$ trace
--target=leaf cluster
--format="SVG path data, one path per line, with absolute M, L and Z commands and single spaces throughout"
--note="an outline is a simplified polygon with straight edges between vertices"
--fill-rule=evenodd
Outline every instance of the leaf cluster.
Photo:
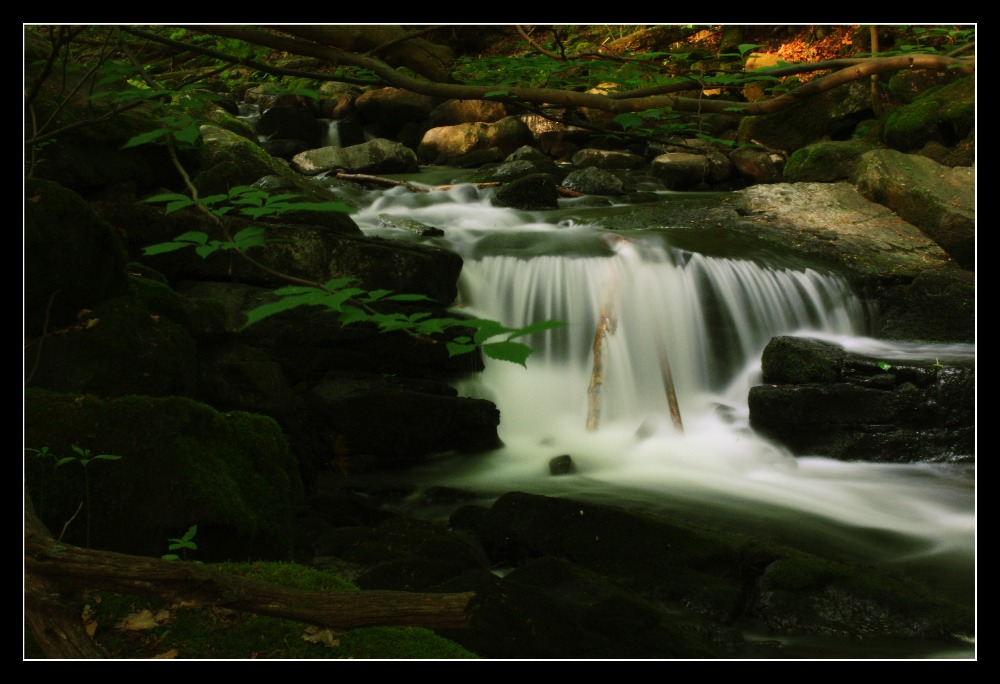
M 379 302 L 409 303 L 431 301 L 426 295 L 394 292 L 386 289 L 366 290 L 355 285 L 356 278 L 340 277 L 321 283 L 299 283 L 274 290 L 275 300 L 254 308 L 247 313 L 246 327 L 274 315 L 304 306 L 318 307 L 336 315 L 341 325 L 363 323 L 374 324 L 380 332 L 402 331 L 428 341 L 452 329 L 475 331 L 456 337 L 445 345 L 451 357 L 481 349 L 487 357 L 525 365 L 532 348 L 515 340 L 539 331 L 562 326 L 561 322 L 547 321 L 520 328 L 510 328 L 492 320 L 434 316 L 425 311 L 410 313 L 380 311 L 375 307 Z M 178 193 L 167 193 L 148 198 L 147 203 L 165 203 L 167 213 L 195 207 L 221 219 L 233 212 L 256 220 L 293 211 L 349 211 L 344 203 L 297 201 L 298 196 L 292 193 L 271 194 L 254 186 L 238 186 L 225 193 L 197 199 Z M 212 239 L 205 231 L 189 231 L 169 241 L 145 247 L 144 254 L 150 256 L 191 248 L 203 259 L 217 252 L 230 250 L 243 254 L 254 248 L 264 247 L 273 242 L 266 237 L 266 226 L 252 225 L 224 239 Z

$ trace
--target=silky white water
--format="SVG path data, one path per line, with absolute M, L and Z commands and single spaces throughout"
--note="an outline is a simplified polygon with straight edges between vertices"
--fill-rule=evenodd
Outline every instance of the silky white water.
M 452 249 L 464 257 L 458 309 L 517 328 L 541 320 L 562 320 L 566 326 L 525 339 L 536 350 L 524 366 L 488 358 L 484 372 L 457 384 L 462 393 L 491 400 L 500 408 L 502 449 L 472 458 L 445 458 L 412 475 L 429 485 L 450 485 L 482 492 L 485 499 L 513 489 L 611 503 L 752 531 L 840 557 L 921 572 L 942 591 L 968 601 L 974 592 L 975 542 L 974 468 L 955 464 L 898 465 L 798 456 L 755 434 L 749 425 L 747 394 L 760 380 L 760 354 L 772 336 L 792 334 L 820 337 L 884 359 L 929 358 L 966 361 L 975 355 L 972 345 L 908 345 L 867 337 L 870 311 L 842 278 L 776 256 L 774 262 L 709 256 L 671 247 L 668 229 L 612 233 L 595 227 L 571 204 L 550 212 L 527 212 L 491 207 L 488 191 L 462 184 L 448 191 L 413 194 L 401 188 L 382 193 L 354 217 L 367 234 L 396 239 L 414 239 L 381 225 L 379 213 L 403 217 L 443 229 L 445 237 L 423 241 Z M 569 454 L 575 470 L 567 475 L 550 475 L 550 459 Z M 675 396 L 677 413 L 671 413 L 669 396 Z

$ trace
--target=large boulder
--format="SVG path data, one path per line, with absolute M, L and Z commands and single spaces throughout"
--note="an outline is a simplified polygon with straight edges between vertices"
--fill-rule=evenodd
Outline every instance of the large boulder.
M 256 142 L 218 126 L 206 124 L 200 127 L 202 144 L 198 149 L 199 162 L 194 168 L 199 170 L 191 180 L 203 197 L 215 194 L 226 193 L 233 187 L 252 184 L 262 177 L 271 175 L 288 176 L 293 174 L 285 163 L 269 154 Z
M 436 105 L 440 103 L 439 99 L 397 88 L 388 87 L 369 90 L 361 94 L 355 99 L 354 104 L 364 124 L 374 124 L 381 133 L 388 137 L 397 135 L 408 124 L 424 125 Z
M 25 455 L 26 484 L 37 514 L 50 530 L 62 530 L 66 543 L 156 558 L 167 551 L 168 540 L 198 525 L 196 560 L 223 561 L 235 558 L 290 560 L 293 516 L 304 495 L 297 464 L 279 427 L 272 418 L 237 412 L 223 414 L 187 398 L 128 396 L 105 400 L 93 396 L 29 389 L 26 393 L 25 444 L 48 453 Z M 57 458 L 75 458 L 61 466 L 54 466 Z M 98 458 L 103 454 L 121 457 L 117 460 Z
M 493 123 L 474 122 L 433 128 L 425 132 L 417 150 L 420 159 L 426 164 L 445 165 L 472 152 L 496 147 L 502 155 L 508 155 L 523 146 L 532 143 L 533 139 L 527 125 L 517 117 L 506 117 Z
M 892 150 L 873 150 L 862 155 L 852 176 L 852 182 L 865 197 L 885 206 L 927 234 L 963 268 L 971 270 L 975 269 L 975 173 L 973 167 L 954 167 L 943 166 L 923 156 L 906 154 Z
M 799 454 L 820 455 L 848 460 L 857 459 L 886 462 L 968 462 L 974 460 L 975 394 L 974 369 L 962 363 L 939 363 L 936 359 L 923 362 L 890 362 L 849 352 L 829 342 L 791 337 L 776 337 L 767 345 L 762 356 L 763 383 L 751 389 L 748 400 L 751 427 Z
M 381 174 L 415 173 L 420 170 L 416 154 L 406 145 L 383 138 L 379 138 L 361 144 L 345 147 L 329 146 L 306 151 L 294 156 L 291 161 L 292 167 L 301 174 L 312 176 L 335 170 L 340 170 L 354 173 Z

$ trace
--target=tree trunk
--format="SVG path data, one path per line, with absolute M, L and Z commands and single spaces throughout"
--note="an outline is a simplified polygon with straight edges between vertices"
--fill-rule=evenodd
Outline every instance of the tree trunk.
M 188 605 L 211 605 L 340 629 L 368 626 L 414 626 L 436 629 L 469 627 L 473 593 L 421 593 L 397 591 L 319 592 L 282 587 L 234 575 L 194 563 L 158 559 L 76 547 L 56 541 L 36 515 L 29 497 L 25 495 L 24 525 L 25 531 L 25 621 L 47 658 L 98 658 L 107 655 L 88 636 L 73 601 L 76 590 L 94 589 L 180 601 Z

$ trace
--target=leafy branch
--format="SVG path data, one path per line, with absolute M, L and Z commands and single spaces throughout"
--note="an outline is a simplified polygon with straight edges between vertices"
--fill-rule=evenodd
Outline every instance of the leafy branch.
M 532 350 L 528 345 L 513 340 L 539 330 L 563 326 L 561 322 L 549 321 L 520 328 L 509 328 L 491 320 L 432 316 L 427 312 L 406 313 L 380 311 L 375 305 L 379 302 L 410 302 L 431 301 L 426 295 L 398 293 L 388 290 L 366 290 L 355 285 L 356 279 L 343 277 L 320 283 L 276 271 L 249 255 L 249 250 L 265 247 L 275 241 L 266 238 L 266 226 L 253 224 L 232 235 L 224 218 L 235 215 L 246 217 L 254 221 L 295 211 L 348 212 L 348 207 L 340 202 L 314 202 L 301 200 L 295 193 L 272 194 L 252 186 L 237 186 L 224 193 L 201 198 L 176 154 L 176 146 L 198 143 L 188 132 L 197 129 L 197 122 L 190 118 L 166 116 L 159 120 L 166 125 L 130 139 L 125 146 L 130 147 L 154 142 L 166 144 L 190 194 L 166 193 L 147 198 L 145 202 L 165 204 L 166 214 L 192 208 L 209 217 L 222 231 L 223 239 L 214 239 L 205 231 L 188 231 L 169 241 L 145 247 L 143 255 L 150 256 L 191 248 L 204 259 L 220 251 L 231 251 L 256 267 L 290 284 L 273 292 L 278 299 L 247 311 L 246 327 L 279 313 L 303 306 L 321 307 L 337 315 L 341 325 L 368 323 L 376 325 L 380 332 L 401 331 L 424 341 L 434 342 L 433 335 L 456 329 L 462 332 L 474 330 L 472 334 L 457 337 L 446 345 L 450 357 L 480 349 L 488 357 L 524 365 Z

